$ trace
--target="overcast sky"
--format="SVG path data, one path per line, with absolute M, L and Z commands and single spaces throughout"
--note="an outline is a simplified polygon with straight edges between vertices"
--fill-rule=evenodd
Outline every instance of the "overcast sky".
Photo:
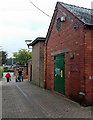
M 12 57 L 12 53 L 17 51 L 22 48 L 23 49 L 27 49 L 27 46 L 25 42 L 26 39 L 34 40 L 38 37 L 45 37 L 47 33 L 48 29 L 51 20 L 52 19 L 41 12 L 37 9 L 29 2 L 30 0 L 0 0 L 0 46 L 2 46 L 2 49 L 8 52 L 8 57 Z M 50 16 L 52 17 L 53 13 L 57 0 L 31 0 L 33 3 L 41 9 Z M 69 4 L 76 5 L 82 7 L 91 8 L 91 4 L 92 0 L 61 0 L 60 2 L 68 3 Z

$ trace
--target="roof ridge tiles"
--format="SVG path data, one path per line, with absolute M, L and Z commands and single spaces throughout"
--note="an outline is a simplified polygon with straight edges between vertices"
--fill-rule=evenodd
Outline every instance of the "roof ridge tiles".
M 91 9 L 87 8 L 74 5 L 65 3 L 63 2 L 57 2 L 65 5 L 67 5 L 72 6 L 85 9 L 89 10 L 93 10 L 93 9 Z

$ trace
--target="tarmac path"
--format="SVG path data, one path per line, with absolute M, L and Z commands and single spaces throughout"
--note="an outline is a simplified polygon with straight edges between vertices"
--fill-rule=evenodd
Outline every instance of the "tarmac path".
M 2 118 L 91 118 L 92 114 L 91 109 L 91 107 L 85 107 L 81 106 L 77 103 L 70 100 L 61 96 L 55 94 L 48 90 L 46 90 L 37 86 L 32 84 L 32 83 L 27 80 L 25 80 L 22 82 L 18 82 L 16 83 L 14 78 L 13 73 L 11 73 L 12 77 L 12 81 L 9 82 L 11 83 L 7 83 L 5 77 L 4 78 L 3 76 L 2 87 Z M 5 76 L 5 72 L 4 75 Z M 0 85 L 1 87 L 1 83 Z

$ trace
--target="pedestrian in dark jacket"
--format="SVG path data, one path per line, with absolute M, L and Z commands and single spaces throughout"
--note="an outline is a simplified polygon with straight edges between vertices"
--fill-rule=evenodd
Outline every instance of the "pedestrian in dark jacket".
M 5 76 L 7 80 L 8 83 L 9 81 L 11 76 L 10 73 L 7 73 Z
M 22 71 L 21 67 L 18 72 L 18 79 L 20 82 L 23 81 Z

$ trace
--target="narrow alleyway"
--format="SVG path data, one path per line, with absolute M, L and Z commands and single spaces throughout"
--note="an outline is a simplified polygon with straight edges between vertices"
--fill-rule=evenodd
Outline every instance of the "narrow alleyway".
M 2 117 L 5 118 L 90 118 L 91 116 L 91 107 L 84 107 L 79 105 L 79 104 L 72 101 L 68 99 L 61 96 L 55 94 L 50 91 L 46 90 L 32 84 L 28 80 L 24 80 L 24 82 L 18 82 L 16 83 L 14 79 L 14 77 L 12 74 L 12 81 L 9 83 L 7 83 L 5 78 L 3 78 L 2 93 Z

